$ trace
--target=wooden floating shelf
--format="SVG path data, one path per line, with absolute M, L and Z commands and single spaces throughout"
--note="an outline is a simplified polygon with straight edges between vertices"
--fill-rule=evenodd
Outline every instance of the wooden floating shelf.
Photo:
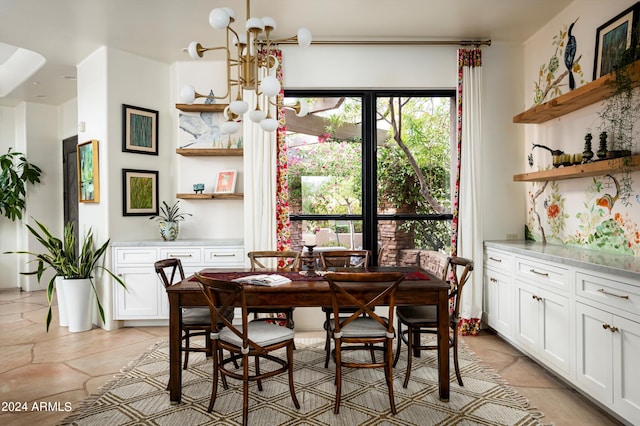
M 513 177 L 513 181 L 524 182 L 530 182 L 553 181 L 596 176 L 618 173 L 625 168 L 631 171 L 635 171 L 640 170 L 640 153 L 630 157 L 626 157 L 607 160 L 601 160 L 590 163 L 567 166 L 546 170 L 515 175 Z
M 203 200 L 220 199 L 235 200 L 242 200 L 244 193 L 221 193 L 217 194 L 213 193 L 178 193 L 175 197 L 180 199 Z
M 537 105 L 513 117 L 513 123 L 536 124 L 542 123 L 580 109 L 592 104 L 603 100 L 611 96 L 613 91 L 610 82 L 615 79 L 614 73 L 610 73 L 598 79 L 579 87 L 574 90 L 559 96 L 539 105 Z M 640 60 L 629 65 L 629 75 L 634 82 L 634 87 L 640 85 Z
M 229 104 L 176 104 L 176 108 L 184 112 L 223 112 L 228 105 Z
M 179 148 L 175 150 L 177 154 L 185 156 L 243 156 L 243 148 L 233 148 L 229 149 L 219 148 Z

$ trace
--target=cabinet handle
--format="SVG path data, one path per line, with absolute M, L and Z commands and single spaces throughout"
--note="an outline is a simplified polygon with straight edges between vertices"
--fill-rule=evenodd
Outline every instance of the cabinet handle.
M 489 259 L 496 262 L 501 263 L 502 261 L 503 260 L 492 257 L 489 257 Z
M 597 291 L 606 295 L 612 296 L 624 299 L 629 299 L 629 296 L 627 295 L 619 295 L 605 291 L 604 289 L 598 289 Z
M 169 254 L 169 257 L 173 258 L 188 257 L 192 257 L 192 254 Z
M 230 254 L 219 254 L 215 253 L 214 252 L 213 257 L 235 257 L 236 255 L 232 253 Z
M 530 272 L 535 274 L 547 277 L 549 277 L 549 275 L 550 274 L 541 272 L 534 270 L 536 269 L 530 269 Z
M 497 282 L 497 279 L 496 279 L 492 277 L 490 279 L 491 282 Z
M 619 330 L 617 327 L 609 325 L 610 324 L 604 323 L 602 326 L 604 330 L 608 329 L 613 333 L 618 332 Z
M 542 299 L 542 298 L 534 294 L 533 296 L 532 294 L 532 299 L 539 301 L 543 300 Z

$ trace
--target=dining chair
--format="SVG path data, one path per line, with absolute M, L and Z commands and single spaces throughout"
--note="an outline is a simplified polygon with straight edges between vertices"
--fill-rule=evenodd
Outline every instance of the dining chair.
M 333 314 L 330 324 L 331 336 L 335 343 L 335 348 L 333 352 L 336 365 L 336 397 L 334 409 L 335 414 L 339 413 L 342 383 L 342 368 L 383 368 L 388 389 L 391 412 L 396 415 L 396 409 L 393 391 L 393 342 L 395 335 L 393 324 L 393 315 L 395 304 L 395 298 L 398 286 L 404 279 L 405 275 L 401 272 L 331 272 L 324 275 L 330 286 Z M 374 357 L 369 363 L 353 357 L 343 361 L 343 351 L 356 351 L 354 350 L 383 351 L 383 359 L 380 363 Z M 354 295 L 364 283 L 372 284 L 380 290 L 372 293 Z M 385 304 L 389 307 L 389 318 L 381 317 L 374 312 L 374 306 Z M 348 316 L 341 315 L 341 308 L 346 307 L 355 307 L 355 311 Z M 380 343 L 384 346 L 374 346 Z
M 341 270 L 355 268 L 365 268 L 369 266 L 370 258 L 370 251 L 366 250 L 331 250 L 319 252 L 321 269 L 325 271 L 332 269 L 339 269 Z M 328 368 L 329 361 L 331 356 L 331 338 L 329 325 L 333 314 L 332 306 L 324 306 L 320 309 L 325 313 L 325 320 L 323 327 L 326 333 L 325 342 L 325 368 Z M 355 308 L 348 307 L 344 307 L 340 310 L 342 315 L 346 315 L 355 312 Z
M 396 309 L 398 340 L 394 363 L 394 367 L 397 363 L 400 355 L 402 341 L 407 345 L 407 367 L 403 387 L 407 388 L 410 377 L 413 356 L 419 356 L 421 350 L 438 350 L 437 344 L 421 344 L 421 334 L 437 334 L 438 314 L 436 305 L 422 305 L 420 306 L 401 306 Z M 450 299 L 449 326 L 452 332 L 449 336 L 449 348 L 453 348 L 455 372 L 459 385 L 463 386 L 458 359 L 458 329 L 460 306 L 463 287 L 468 280 L 474 267 L 473 261 L 466 258 L 451 256 L 446 259 L 442 279 L 450 284 L 449 299 Z M 408 328 L 402 331 L 403 324 Z
M 269 272 L 296 272 L 300 270 L 301 254 L 296 251 L 250 251 L 248 255 L 250 262 L 252 272 L 262 271 Z M 258 318 L 259 314 L 273 314 L 277 316 L 280 314 L 285 316 L 285 324 L 289 329 L 294 329 L 293 311 L 293 307 L 280 309 L 274 308 L 257 308 L 253 307 L 248 310 L 254 317 L 254 319 L 260 320 L 273 321 L 273 318 Z
M 266 322 L 248 320 L 248 311 L 244 284 L 238 282 L 217 280 L 196 273 L 195 277 L 201 285 L 202 290 L 209 306 L 211 324 L 216 324 L 210 335 L 213 353 L 213 382 L 208 412 L 212 412 L 217 395 L 218 379 L 219 375 L 225 388 L 227 377 L 242 381 L 243 389 L 243 424 L 248 425 L 249 381 L 256 381 L 259 392 L 263 390 L 262 383 L 263 379 L 287 372 L 290 393 L 295 407 L 299 409 L 300 405 L 295 394 L 293 378 L 293 355 L 294 331 L 289 328 Z M 241 307 L 241 327 L 236 326 L 222 314 L 228 309 L 237 305 Z M 266 360 L 270 366 L 276 365 L 278 367 L 265 372 L 260 370 L 260 359 Z M 272 352 L 286 347 L 286 360 L 273 355 Z M 242 372 L 238 373 L 237 368 L 231 367 L 229 363 L 236 363 L 241 360 Z M 249 371 L 250 356 L 255 359 L 253 373 Z M 222 349 L 229 351 L 231 355 L 227 359 L 222 356 Z

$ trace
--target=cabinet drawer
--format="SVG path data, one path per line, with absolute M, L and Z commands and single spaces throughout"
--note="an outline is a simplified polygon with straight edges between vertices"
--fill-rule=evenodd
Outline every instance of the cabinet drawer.
M 569 273 L 568 269 L 552 264 L 542 262 L 538 260 L 516 257 L 516 273 L 519 278 L 525 278 L 545 288 L 553 288 L 565 291 L 569 291 Z
M 204 248 L 204 264 L 208 266 L 244 266 L 245 256 L 243 248 Z
M 160 250 L 160 255 L 162 259 L 172 258 L 176 258 L 180 259 L 182 264 L 185 265 L 195 264 L 200 265 L 203 263 L 202 254 L 202 249 L 199 247 L 192 248 L 188 247 L 178 247 L 174 248 L 164 248 Z
M 114 251 L 114 257 L 118 265 L 148 265 L 154 263 L 157 259 L 157 250 L 154 248 L 116 248 Z
M 614 279 L 608 276 L 603 276 L 593 275 L 582 272 L 577 272 L 576 277 L 576 295 L 620 309 L 634 313 L 640 312 L 640 287 L 626 282 Z
M 501 270 L 509 273 L 513 273 L 514 257 L 511 253 L 490 249 L 486 249 L 486 254 L 484 258 L 484 262 L 485 268 L 489 268 Z

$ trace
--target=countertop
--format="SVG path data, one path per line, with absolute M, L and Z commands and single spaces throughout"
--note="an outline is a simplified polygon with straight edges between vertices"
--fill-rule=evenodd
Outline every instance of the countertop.
M 517 254 L 521 254 L 540 259 L 595 271 L 633 279 L 640 280 L 640 257 L 608 253 L 576 247 L 542 243 L 533 241 L 484 241 L 486 247 L 498 249 Z
M 243 247 L 243 239 L 181 239 L 173 241 L 166 241 L 158 239 L 154 239 L 152 240 L 118 241 L 113 241 L 109 244 L 113 247 L 182 247 L 194 246 L 217 247 Z

